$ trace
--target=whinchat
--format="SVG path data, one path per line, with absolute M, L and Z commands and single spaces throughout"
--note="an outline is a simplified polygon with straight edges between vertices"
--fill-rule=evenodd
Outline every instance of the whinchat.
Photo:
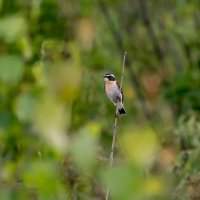
M 117 115 L 121 115 L 126 114 L 123 103 L 124 97 L 123 98 L 123 93 L 122 88 L 120 92 L 120 87 L 116 80 L 114 75 L 109 73 L 108 73 L 104 75 L 103 75 L 105 83 L 104 88 L 107 95 L 109 99 L 113 102 L 115 106 L 118 106 L 118 110 Z

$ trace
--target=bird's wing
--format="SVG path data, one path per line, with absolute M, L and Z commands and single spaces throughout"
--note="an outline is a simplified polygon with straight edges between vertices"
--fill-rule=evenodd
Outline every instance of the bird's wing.
M 122 100 L 122 104 L 124 100 L 124 98 L 123 91 L 121 87 Z M 119 89 L 120 91 L 120 85 L 117 83 L 116 83 Z

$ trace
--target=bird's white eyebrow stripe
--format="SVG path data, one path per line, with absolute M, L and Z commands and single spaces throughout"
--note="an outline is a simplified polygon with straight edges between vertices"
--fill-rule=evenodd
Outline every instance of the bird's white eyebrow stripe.
M 104 76 L 110 76 L 115 77 L 113 74 L 107 74 Z

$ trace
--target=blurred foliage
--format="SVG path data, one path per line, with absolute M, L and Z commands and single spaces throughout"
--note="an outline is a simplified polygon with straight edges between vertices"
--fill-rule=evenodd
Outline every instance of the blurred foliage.
M 98 0 L 94 1 L 84 0 L 58 0 L 0 0 L 0 156 L 0 195 L 2 200 L 22 199 L 105 199 L 106 186 L 110 188 L 111 199 L 122 200 L 145 199 L 170 200 L 195 200 L 200 199 L 200 120 L 199 115 L 200 103 L 200 4 L 199 0 L 188 1 L 178 0 L 130 0 L 124 1 Z M 128 53 L 128 58 L 123 86 L 127 115 L 119 120 L 119 125 L 114 167 L 109 169 L 109 155 L 111 146 L 114 118 L 114 107 L 104 93 L 102 75 L 106 72 L 113 72 L 119 81 L 121 72 L 122 58 L 125 49 Z

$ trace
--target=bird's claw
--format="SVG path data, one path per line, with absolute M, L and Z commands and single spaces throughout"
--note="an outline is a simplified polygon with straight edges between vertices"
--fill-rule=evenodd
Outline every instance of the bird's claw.
M 119 118 L 119 114 L 117 113 L 115 113 L 115 118 Z

